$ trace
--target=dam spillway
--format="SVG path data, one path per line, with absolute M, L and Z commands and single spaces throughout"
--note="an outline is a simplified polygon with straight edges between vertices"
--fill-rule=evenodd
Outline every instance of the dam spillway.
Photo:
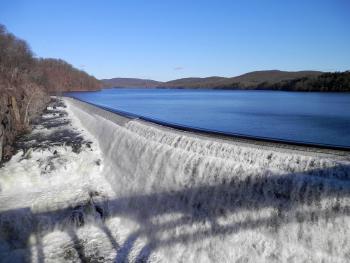
M 65 98 L 68 110 L 91 136 L 98 147 L 102 162 L 98 169 L 90 169 L 90 164 L 81 164 L 84 176 L 73 180 L 74 184 L 63 184 L 66 190 L 52 195 L 59 199 L 58 204 L 49 200 L 50 194 L 43 191 L 50 186 L 50 178 L 47 184 L 39 181 L 34 183 L 42 187 L 41 198 L 48 200 L 39 210 L 29 204 L 16 208 L 10 205 L 0 213 L 1 229 L 8 229 L 6 218 L 19 218 L 18 211 L 30 218 L 22 225 L 25 229 L 14 227 L 10 230 L 21 236 L 21 232 L 30 232 L 25 236 L 40 235 L 39 242 L 32 242 L 29 246 L 31 260 L 40 262 L 42 258 L 54 262 L 60 254 L 52 251 L 73 249 L 71 261 L 91 258 L 114 262 L 136 261 L 165 262 L 319 262 L 346 262 L 350 260 L 350 217 L 349 199 L 350 195 L 350 163 L 348 155 L 339 156 L 237 142 L 199 135 L 171 129 L 136 119 L 130 119 L 73 99 Z M 73 227 L 61 219 L 63 214 L 75 213 L 77 205 L 84 202 L 84 198 L 89 201 L 83 210 L 84 224 L 77 224 Z M 11 201 L 10 188 L 2 183 L 4 195 Z M 41 232 L 32 229 L 34 221 L 45 229 Z M 78 190 L 82 192 L 77 200 L 73 192 Z M 98 213 L 89 211 L 89 207 L 95 207 Z M 103 211 L 103 220 L 96 218 Z M 44 225 L 54 224 L 52 229 Z M 87 240 L 96 240 L 93 245 Z M 42 245 L 41 251 L 34 249 Z

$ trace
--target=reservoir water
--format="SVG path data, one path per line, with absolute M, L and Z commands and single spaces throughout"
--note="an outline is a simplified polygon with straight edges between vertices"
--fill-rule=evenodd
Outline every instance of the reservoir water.
M 106 89 L 96 92 L 73 92 L 68 94 L 78 99 L 98 105 L 173 124 L 233 134 L 238 134 L 283 140 L 350 147 L 350 93 L 317 93 L 266 91 L 245 91 L 170 89 L 115 89 Z

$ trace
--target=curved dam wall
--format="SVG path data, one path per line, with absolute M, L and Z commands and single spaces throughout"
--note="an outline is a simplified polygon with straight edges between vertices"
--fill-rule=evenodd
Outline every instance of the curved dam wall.
M 145 260 L 183 262 L 304 262 L 346 262 L 350 260 L 350 162 L 348 157 L 340 158 L 330 155 L 317 154 L 280 148 L 266 147 L 207 137 L 175 130 L 134 119 L 123 117 L 73 99 L 65 99 L 69 108 L 85 127 L 96 139 L 103 154 L 103 173 L 113 192 L 109 205 L 110 217 L 120 217 L 116 229 L 128 229 L 131 234 L 122 247 L 124 258 L 133 251 L 133 246 L 139 246 L 136 240 L 141 237 L 145 240 L 144 245 L 138 248 L 138 254 Z

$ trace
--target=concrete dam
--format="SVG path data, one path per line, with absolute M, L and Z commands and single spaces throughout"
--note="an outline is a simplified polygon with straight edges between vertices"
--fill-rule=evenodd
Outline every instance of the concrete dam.
M 186 132 L 144 121 L 115 114 L 74 99 L 64 98 L 68 113 L 76 130 L 83 130 L 92 142 L 92 149 L 85 148 L 78 158 L 73 153 L 65 165 L 74 159 L 72 171 L 57 164 L 57 172 L 50 176 L 24 174 L 19 178 L 8 176 L 0 170 L 0 202 L 8 204 L 0 209 L 0 254 L 5 262 L 15 258 L 36 262 L 56 262 L 61 260 L 68 262 L 349 262 L 350 255 L 350 153 L 321 151 L 305 148 L 256 143 Z M 21 186 L 19 180 L 28 182 Z

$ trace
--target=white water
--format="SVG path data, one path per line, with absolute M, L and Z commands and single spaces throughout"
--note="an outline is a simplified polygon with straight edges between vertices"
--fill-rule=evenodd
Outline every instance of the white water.
M 152 126 L 137 120 L 126 120 L 73 100 L 66 100 L 71 114 L 77 118 L 74 124 L 80 126 L 78 119 L 93 137 L 96 149 L 92 152 L 84 151 L 79 157 L 67 151 L 69 163 L 65 172 L 59 171 L 44 180 L 31 173 L 8 171 L 18 166 L 10 163 L 0 171 L 1 201 L 5 205 L 0 219 L 4 222 L 5 215 L 15 217 L 19 226 L 23 213 L 29 213 L 45 229 L 36 232 L 31 229 L 32 224 L 21 224 L 26 229 L 18 229 L 18 233 L 29 232 L 30 252 L 23 252 L 34 261 L 43 258 L 47 261 L 78 261 L 85 258 L 115 262 L 146 260 L 154 262 L 310 262 L 346 262 L 350 260 L 350 210 L 348 206 L 350 197 L 350 162 L 302 154 L 297 152 L 266 149 L 197 137 Z M 73 207 L 82 202 L 89 202 L 104 208 L 109 214 L 103 222 L 93 213 L 84 211 L 84 216 L 91 217 L 83 226 L 74 229 L 57 215 L 67 214 L 66 207 Z M 102 166 L 92 165 L 97 158 L 103 158 Z M 90 191 L 99 191 L 99 197 L 89 198 Z M 13 256 L 16 251 L 10 249 L 4 254 Z M 52 229 L 44 226 L 53 224 L 46 221 L 57 223 Z

